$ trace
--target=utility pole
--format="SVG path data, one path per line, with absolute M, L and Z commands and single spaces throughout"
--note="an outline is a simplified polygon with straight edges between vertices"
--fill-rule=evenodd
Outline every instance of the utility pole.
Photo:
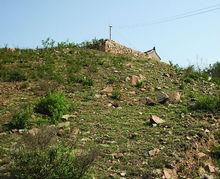
M 109 40 L 112 40 L 112 25 L 110 25 L 109 28 Z

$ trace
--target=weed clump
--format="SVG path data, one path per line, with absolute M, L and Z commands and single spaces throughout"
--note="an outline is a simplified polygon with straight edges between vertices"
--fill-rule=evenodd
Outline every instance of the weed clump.
M 211 74 L 212 78 L 213 78 L 212 81 L 215 82 L 215 83 L 220 85 L 220 62 L 216 62 L 216 63 L 209 67 L 206 71 L 210 74 Z
M 220 97 L 210 96 L 206 96 L 208 95 L 202 96 L 203 95 L 199 96 L 198 96 L 196 100 L 196 105 L 195 103 L 194 109 L 202 110 L 207 111 L 212 111 L 212 112 L 220 110 Z
M 189 67 L 185 69 L 184 82 L 189 83 L 190 83 L 195 80 L 202 79 L 203 79 L 207 80 L 208 78 L 208 76 L 204 71 L 198 70 L 195 69 L 194 66 L 189 66 Z
M 25 107 L 22 111 L 17 112 L 12 118 L 9 124 L 9 128 L 12 129 L 25 129 L 27 126 L 28 128 L 28 126 L 30 122 L 32 111 L 33 110 L 29 107 Z
M 69 80 L 69 82 L 74 83 L 82 84 L 84 86 L 93 86 L 94 83 L 92 78 L 88 76 L 81 75 L 77 75 L 73 74 L 75 75 L 70 75 Z
M 36 105 L 35 110 L 38 113 L 49 116 L 51 124 L 52 123 L 56 123 L 60 121 L 64 113 L 68 112 L 68 111 L 70 107 L 69 102 L 63 93 L 59 92 L 51 92 L 46 96 Z
M 115 100 L 120 100 L 121 98 L 121 94 L 120 90 L 114 90 L 112 93 L 111 98 Z
M 4 69 L 5 68 L 1 69 L 0 76 L 1 80 L 7 82 L 17 82 L 26 81 L 27 79 L 27 78 L 24 72 L 20 70 L 14 70 Z
M 140 88 L 144 87 L 145 84 L 144 81 L 138 81 L 136 85 L 134 86 L 136 87 L 140 89 Z

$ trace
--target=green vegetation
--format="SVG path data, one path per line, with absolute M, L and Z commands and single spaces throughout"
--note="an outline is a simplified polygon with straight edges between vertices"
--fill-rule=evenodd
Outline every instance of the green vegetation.
M 211 65 L 210 66 L 207 70 L 206 68 L 207 73 L 211 74 L 211 75 L 213 79 L 212 80 L 216 83 L 220 85 L 220 62 L 216 62 L 215 64 Z
M 69 82 L 74 83 L 78 83 L 83 85 L 84 86 L 93 86 L 93 79 L 88 76 L 82 75 L 76 75 L 74 74 L 69 77 Z
M 211 154 L 214 159 L 215 159 L 216 163 L 218 166 L 219 168 L 220 166 L 220 131 L 219 128 L 215 134 L 215 139 L 217 140 L 217 144 L 212 148 Z M 220 177 L 220 174 L 218 174 L 218 177 Z
M 121 98 L 121 94 L 120 90 L 113 90 L 111 97 L 112 99 L 116 100 L 120 100 Z
M 13 116 L 9 124 L 9 128 L 12 129 L 25 129 L 30 123 L 31 116 L 32 112 L 32 108 L 28 106 L 29 107 L 25 107 L 15 114 Z
M 184 82 L 189 83 L 190 83 L 195 80 L 199 80 L 201 79 L 208 80 L 208 76 L 204 71 L 200 70 L 197 70 L 193 67 L 195 66 L 190 66 L 185 69 Z
M 203 110 L 208 111 L 214 111 L 212 112 L 219 110 L 220 110 L 220 99 L 219 95 L 218 97 L 213 96 L 201 95 L 202 96 L 197 96 L 196 100 L 196 104 L 194 108 L 195 109 Z
M 215 66 L 208 71 L 197 70 L 193 67 L 184 69 L 176 65 L 138 58 L 131 55 L 114 55 L 91 49 L 89 43 L 83 45 L 68 42 L 56 43 L 51 39 L 46 39 L 42 44 L 43 48 L 29 49 L 17 49 L 4 48 L 0 49 L 0 166 L 0 179 L 14 174 L 19 178 L 44 178 L 45 174 L 49 178 L 74 178 L 73 175 L 79 176 L 83 173 L 83 178 L 111 178 L 142 178 L 146 177 L 163 178 L 165 168 L 174 170 L 180 178 L 196 178 L 200 177 L 199 169 L 206 158 L 198 160 L 196 156 L 199 151 L 211 156 L 207 151 L 212 149 L 212 144 L 220 139 L 213 140 L 212 136 L 219 126 L 219 86 L 211 80 L 209 76 L 218 78 L 214 69 L 219 69 Z M 47 133 L 53 125 L 54 131 L 54 138 L 50 144 L 46 145 L 50 139 L 50 134 L 40 131 L 42 138 L 37 137 L 36 132 L 45 124 Z M 151 119 L 153 114 L 159 117 L 165 122 L 156 126 Z M 101 154 L 93 164 L 95 154 L 89 153 L 95 148 L 100 148 Z M 145 80 L 133 86 L 131 80 L 133 75 Z M 159 104 L 160 98 L 170 98 L 166 104 Z M 25 108 L 24 103 L 33 106 L 33 111 Z M 204 167 L 205 172 L 216 177 L 217 173 L 211 173 Z M 37 138 L 24 138 L 28 134 L 33 135 Z M 9 130 L 4 130 L 5 124 L 10 124 Z M 19 113 L 14 113 L 15 109 L 20 109 Z M 219 148 L 215 149 L 215 159 Z M 97 45 L 94 40 L 91 45 Z M 24 130 L 11 130 L 15 128 Z M 156 151 L 155 156 L 151 151 Z M 25 144 L 29 141 L 33 144 Z M 65 119 L 60 119 L 64 115 Z
M 138 81 L 136 85 L 134 86 L 136 87 L 140 89 L 140 88 L 144 87 L 145 84 L 144 81 Z
M 34 136 L 27 136 L 23 139 L 27 141 L 25 146 L 21 146 L 12 153 L 12 158 L 13 162 L 11 171 L 12 175 L 19 179 L 34 178 L 54 179 L 65 178 L 77 179 L 84 178 L 89 178 L 88 171 L 92 165 L 98 153 L 92 152 L 85 154 L 77 155 L 73 147 L 69 146 L 64 143 L 56 144 L 51 144 L 52 139 L 54 136 L 54 132 L 49 128 L 43 128 L 44 131 L 39 131 L 42 132 Z
M 69 107 L 69 102 L 63 93 L 59 92 L 48 92 L 50 93 L 46 96 L 36 105 L 35 110 L 36 112 L 41 114 L 46 115 L 48 116 L 51 123 L 56 123 L 60 121 L 62 116 L 67 112 L 68 112 L 70 105 Z
M 26 75 L 25 74 L 25 73 L 20 70 L 3 68 L 0 68 L 1 72 L 0 70 L 0 77 L 1 81 L 9 82 L 22 81 L 26 81 L 27 79 Z

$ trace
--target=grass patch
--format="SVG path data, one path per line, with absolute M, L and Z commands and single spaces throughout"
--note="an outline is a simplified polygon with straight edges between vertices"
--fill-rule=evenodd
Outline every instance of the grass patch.
M 92 152 L 85 154 L 76 154 L 75 148 L 65 143 L 51 143 L 55 138 L 53 128 L 45 128 L 34 136 L 26 135 L 23 141 L 28 141 L 23 145 L 19 146 L 16 150 L 12 152 L 12 157 L 13 163 L 11 167 L 11 172 L 12 176 L 18 178 L 22 179 L 31 178 L 41 178 L 50 179 L 69 178 L 76 179 L 85 178 L 89 178 L 88 171 L 92 165 L 98 153 Z M 33 144 L 29 141 L 34 141 Z
M 10 69 L 5 68 L 1 68 L 0 74 L 0 78 L 2 81 L 9 82 L 14 82 L 18 81 L 18 82 L 22 81 L 26 81 L 27 79 L 26 75 L 25 74 L 22 70 L 18 69 L 17 70 L 15 69 L 10 70 Z
M 94 83 L 92 78 L 88 76 L 85 75 L 73 74 L 69 76 L 69 80 L 67 80 L 71 83 L 78 83 L 83 85 L 84 86 L 93 86 Z
M 194 109 L 202 110 L 207 111 L 216 111 L 220 110 L 220 97 L 210 96 L 204 95 L 206 96 L 200 95 L 202 96 L 197 96 L 196 99 L 196 103 L 194 107 Z
M 112 99 L 116 100 L 120 100 L 121 98 L 121 94 L 120 90 L 113 90 L 111 97 Z
M 32 112 L 33 112 L 31 107 L 27 106 L 29 107 L 26 107 L 20 111 L 15 114 L 12 118 L 9 124 L 9 128 L 12 129 L 23 129 L 27 128 L 30 123 L 31 116 Z

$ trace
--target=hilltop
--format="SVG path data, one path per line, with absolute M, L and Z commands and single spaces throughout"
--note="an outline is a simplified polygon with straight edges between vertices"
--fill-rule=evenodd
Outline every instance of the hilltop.
M 168 64 L 152 59 L 145 59 L 128 54 L 124 55 L 111 54 L 96 50 L 79 47 L 73 44 L 61 43 L 57 46 L 45 46 L 45 48 L 29 49 L 16 49 L 4 48 L 0 49 L 0 169 L 1 176 L 9 176 L 13 165 L 13 154 L 25 144 L 31 145 L 32 149 L 36 147 L 35 137 L 39 134 L 43 135 L 44 141 L 51 137 L 55 137 L 57 141 L 67 143 L 73 146 L 75 154 L 80 156 L 92 152 L 95 159 L 85 158 L 79 158 L 80 166 L 92 164 L 87 173 L 88 177 L 103 178 L 196 178 L 204 176 L 218 176 L 218 164 L 215 159 L 219 159 L 219 150 L 213 152 L 213 147 L 218 146 L 220 136 L 218 131 L 220 122 L 220 88 L 218 84 L 214 83 L 208 75 L 190 68 L 184 69 L 172 64 Z M 56 114 L 42 114 L 41 107 L 46 111 L 45 105 L 51 97 L 50 106 L 55 108 Z M 66 173 L 61 171 L 61 176 L 57 174 L 56 178 L 61 178 Z M 35 168 L 33 157 L 29 161 Z M 64 112 L 58 113 L 61 107 Z M 48 97 L 49 92 L 54 95 Z M 32 109 L 24 111 L 27 107 Z M 20 173 L 25 169 L 19 169 Z M 54 132 L 50 132 L 52 127 Z M 31 135 L 31 139 L 26 136 Z

